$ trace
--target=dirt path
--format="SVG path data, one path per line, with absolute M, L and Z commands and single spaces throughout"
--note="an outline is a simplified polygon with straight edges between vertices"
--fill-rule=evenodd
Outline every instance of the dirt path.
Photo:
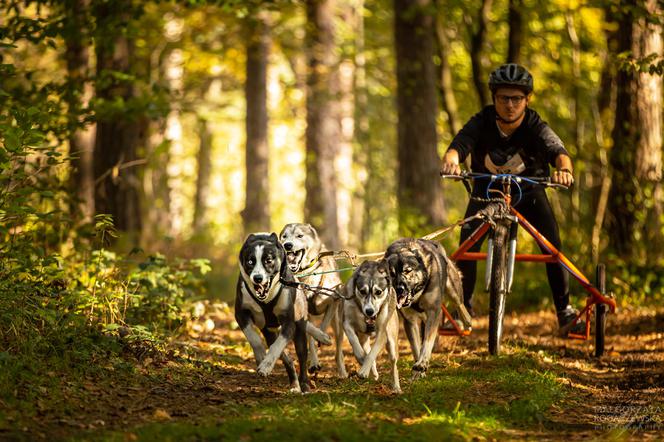
M 550 438 L 554 440 L 595 438 L 610 432 L 644 440 L 664 440 L 664 309 L 640 309 L 633 311 L 623 310 L 608 316 L 606 354 L 599 360 L 593 357 L 593 342 L 562 339 L 554 336 L 556 320 L 553 314 L 541 312 L 515 316 L 506 319 L 506 334 L 513 345 L 526 348 L 530 352 L 554 356 L 542 358 L 553 370 L 568 379 L 576 394 L 566 406 L 554 407 L 550 412 L 551 424 L 549 430 L 539 434 L 539 439 Z M 486 351 L 486 321 L 480 321 L 479 338 L 464 342 L 464 347 L 479 351 Z
M 169 355 L 138 354 L 131 374 L 114 369 L 110 362 L 107 369 L 77 381 L 61 379 L 59 391 L 44 392 L 44 399 L 36 404 L 37 416 L 29 420 L 13 419 L 21 428 L 0 428 L 0 439 L 47 438 L 94 434 L 101 430 L 126 430 L 152 422 L 195 421 L 213 418 L 231 418 L 241 416 L 242 410 L 265 400 L 283 398 L 286 382 L 285 375 L 278 369 L 269 379 L 260 379 L 255 374 L 249 348 L 240 332 L 232 329 L 232 317 L 227 313 L 215 318 L 216 328 L 209 333 L 196 333 L 173 343 Z M 553 314 L 541 312 L 508 317 L 505 324 L 506 352 L 526 352 L 570 385 L 573 395 L 546 411 L 546 421 L 539 426 L 512 433 L 513 437 L 557 440 L 563 438 L 575 440 L 600 437 L 610 430 L 643 440 L 661 439 L 664 434 L 664 310 L 641 309 L 636 311 L 623 311 L 609 318 L 606 356 L 599 360 L 592 358 L 592 343 L 559 339 L 553 336 L 555 320 Z M 486 356 L 486 319 L 477 319 L 472 336 L 464 338 L 440 338 L 436 360 L 444 366 L 461 365 L 470 360 L 477 365 L 491 360 Z M 330 347 L 324 347 L 321 352 L 325 368 L 317 380 L 317 391 L 337 392 L 347 381 L 335 379 L 333 371 L 333 354 Z M 410 362 L 406 340 L 402 338 L 401 357 Z M 347 356 L 347 366 L 356 368 Z M 482 395 L 491 395 L 491 391 L 483 391 Z

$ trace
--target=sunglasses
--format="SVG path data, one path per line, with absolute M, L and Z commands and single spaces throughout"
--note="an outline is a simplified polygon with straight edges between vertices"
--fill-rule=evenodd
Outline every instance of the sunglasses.
M 497 99 L 499 103 L 506 105 L 510 102 L 514 105 L 518 105 L 527 97 L 523 95 L 510 96 L 502 95 L 496 95 L 496 99 Z

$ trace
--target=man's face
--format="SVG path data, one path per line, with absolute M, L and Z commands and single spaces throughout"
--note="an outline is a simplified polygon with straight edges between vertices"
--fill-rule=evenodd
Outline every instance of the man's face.
M 517 88 L 497 88 L 495 95 L 495 103 L 496 111 L 503 120 L 507 122 L 513 122 L 519 119 L 525 111 L 528 101 L 528 96 L 521 90 Z

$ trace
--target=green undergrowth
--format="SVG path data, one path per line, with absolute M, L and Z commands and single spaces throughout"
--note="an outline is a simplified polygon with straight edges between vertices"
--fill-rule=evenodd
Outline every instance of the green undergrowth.
M 155 423 L 124 431 L 95 435 L 94 439 L 113 441 L 134 440 L 158 441 L 167 440 L 342 440 L 356 441 L 377 440 L 479 440 L 496 438 L 514 431 L 535 430 L 548 423 L 547 413 L 552 405 L 566 397 L 568 387 L 535 359 L 518 350 L 512 354 L 491 358 L 479 356 L 467 358 L 457 367 L 446 367 L 436 359 L 427 378 L 411 381 L 405 377 L 410 374 L 409 361 L 400 361 L 403 395 L 397 396 L 386 393 L 386 375 L 377 382 L 352 378 L 306 396 L 285 394 L 273 399 L 252 399 L 250 392 L 240 406 L 236 404 L 217 415 L 196 420 Z

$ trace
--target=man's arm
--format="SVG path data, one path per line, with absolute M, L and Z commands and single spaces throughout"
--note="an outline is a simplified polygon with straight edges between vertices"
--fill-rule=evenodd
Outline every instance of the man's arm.
M 479 140 L 483 122 L 483 112 L 481 111 L 473 116 L 464 126 L 454 138 L 451 143 L 441 162 L 441 174 L 457 175 L 461 174 L 460 163 L 469 157 L 472 153 Z
M 555 158 L 556 169 L 553 173 L 551 181 L 554 183 L 561 184 L 567 187 L 571 186 L 574 182 L 573 173 L 573 168 L 571 159 L 568 155 L 564 154 L 560 154 Z
M 446 153 L 443 158 L 441 168 L 441 174 L 450 175 L 460 175 L 461 171 L 459 159 L 459 153 L 455 148 L 450 148 Z

